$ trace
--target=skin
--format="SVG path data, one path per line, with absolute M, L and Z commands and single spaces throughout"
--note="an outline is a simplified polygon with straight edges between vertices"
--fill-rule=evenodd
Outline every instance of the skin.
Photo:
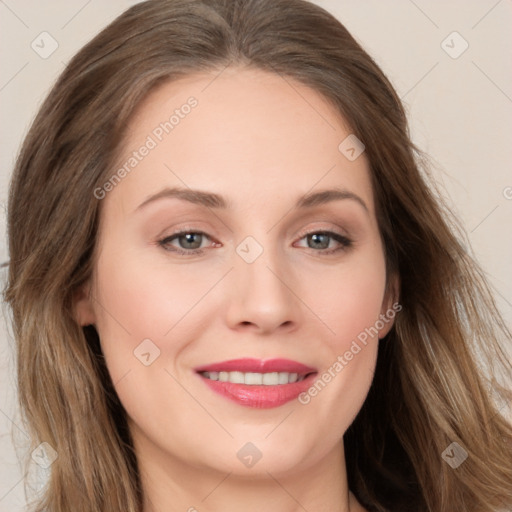
M 348 350 L 353 340 L 391 307 L 393 283 L 387 289 L 384 252 L 376 220 L 369 166 L 364 154 L 350 162 L 337 148 L 351 131 L 337 112 L 316 91 L 277 75 L 253 69 L 227 68 L 221 73 L 195 75 L 157 87 L 139 106 L 129 126 L 119 165 L 144 143 L 153 130 L 192 95 L 199 103 L 101 202 L 101 218 L 93 276 L 77 302 L 77 316 L 81 325 L 95 324 L 117 393 L 126 410 L 140 466 L 145 497 L 145 512 L 180 511 L 260 511 L 266 508 L 289 512 L 303 510 L 364 511 L 347 488 L 342 437 L 363 404 L 373 377 L 379 339 L 393 326 L 390 320 L 320 393 L 304 406 L 296 400 L 272 409 L 256 409 L 242 406 L 212 392 L 192 369 L 200 365 L 241 357 L 288 358 L 315 367 L 321 374 Z M 201 206 L 174 197 L 155 200 L 138 209 L 147 198 L 167 187 L 191 188 L 223 195 L 230 207 L 223 209 Z M 300 196 L 332 188 L 345 189 L 363 199 L 367 210 L 355 199 L 334 200 L 311 208 L 293 208 Z M 181 230 L 206 232 L 201 254 L 181 255 L 171 249 L 191 247 L 174 237 L 164 248 L 157 242 Z M 143 339 L 151 339 L 161 352 L 150 366 L 145 366 L 133 354 Z M 249 235 L 263 248 L 263 254 L 249 264 L 234 250 Z M 242 464 L 236 453 L 249 441 L 260 450 L 262 457 L 251 469 Z M 332 230 L 353 241 L 347 248 L 329 237 L 321 239 L 327 246 L 316 246 L 306 234 Z

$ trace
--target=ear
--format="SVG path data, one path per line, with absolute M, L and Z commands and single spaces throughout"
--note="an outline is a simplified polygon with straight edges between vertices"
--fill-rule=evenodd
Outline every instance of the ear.
M 398 312 L 402 310 L 402 305 L 398 303 L 399 295 L 400 282 L 398 274 L 393 274 L 388 279 L 380 313 L 379 321 L 377 322 L 379 329 L 378 339 L 383 339 L 390 331 L 394 323 L 394 319 Z
M 90 282 L 86 282 L 76 290 L 73 296 L 73 304 L 74 316 L 79 325 L 84 326 L 94 324 L 96 320 L 92 302 Z

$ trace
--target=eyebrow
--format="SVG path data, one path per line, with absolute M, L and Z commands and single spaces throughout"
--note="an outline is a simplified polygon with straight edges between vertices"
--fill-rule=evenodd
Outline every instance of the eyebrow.
M 175 198 L 187 201 L 194 204 L 205 206 L 211 208 L 227 208 L 229 203 L 221 196 L 217 194 L 188 188 L 166 188 L 146 198 L 135 210 L 138 210 L 155 201 L 166 198 L 168 199 Z
M 348 199 L 357 202 L 369 214 L 369 210 L 366 204 L 362 198 L 353 192 L 343 189 L 330 189 L 304 195 L 296 202 L 296 208 L 303 208 L 314 207 L 338 200 L 344 200 Z
M 168 199 L 177 198 L 195 204 L 209 208 L 220 209 L 227 209 L 231 203 L 222 196 L 215 193 L 187 188 L 166 188 L 146 198 L 136 209 L 136 212 L 153 202 L 163 199 Z M 353 200 L 363 207 L 368 214 L 369 210 L 363 199 L 356 194 L 348 190 L 335 188 L 307 194 L 299 198 L 295 206 L 296 209 L 303 208 L 311 208 L 332 202 L 338 200 Z

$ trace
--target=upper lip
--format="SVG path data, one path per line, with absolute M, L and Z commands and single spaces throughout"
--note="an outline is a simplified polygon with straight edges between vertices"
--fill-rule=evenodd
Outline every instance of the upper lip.
M 239 371 L 245 373 L 249 372 L 260 373 L 282 372 L 295 373 L 301 375 L 305 375 L 309 373 L 316 372 L 315 368 L 306 365 L 292 360 L 280 358 L 270 359 L 264 360 L 252 358 L 242 358 L 213 363 L 195 368 L 196 373 L 204 372 Z

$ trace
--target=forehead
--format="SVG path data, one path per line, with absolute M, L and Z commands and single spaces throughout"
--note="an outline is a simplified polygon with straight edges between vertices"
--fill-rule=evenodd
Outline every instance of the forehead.
M 126 167 L 130 174 L 115 189 L 111 196 L 120 196 L 123 203 L 129 207 L 142 197 L 156 192 L 158 187 L 177 186 L 211 190 L 246 205 L 253 201 L 271 201 L 274 196 L 284 200 L 290 194 L 296 197 L 314 189 L 333 186 L 349 188 L 364 197 L 369 206 L 373 208 L 368 162 L 363 154 L 352 162 L 340 148 L 340 144 L 350 135 L 350 128 L 338 111 L 316 91 L 287 77 L 255 69 L 228 68 L 219 71 L 192 75 L 182 79 L 161 84 L 142 101 L 131 118 L 117 165 Z M 145 156 L 133 155 L 146 146 Z

